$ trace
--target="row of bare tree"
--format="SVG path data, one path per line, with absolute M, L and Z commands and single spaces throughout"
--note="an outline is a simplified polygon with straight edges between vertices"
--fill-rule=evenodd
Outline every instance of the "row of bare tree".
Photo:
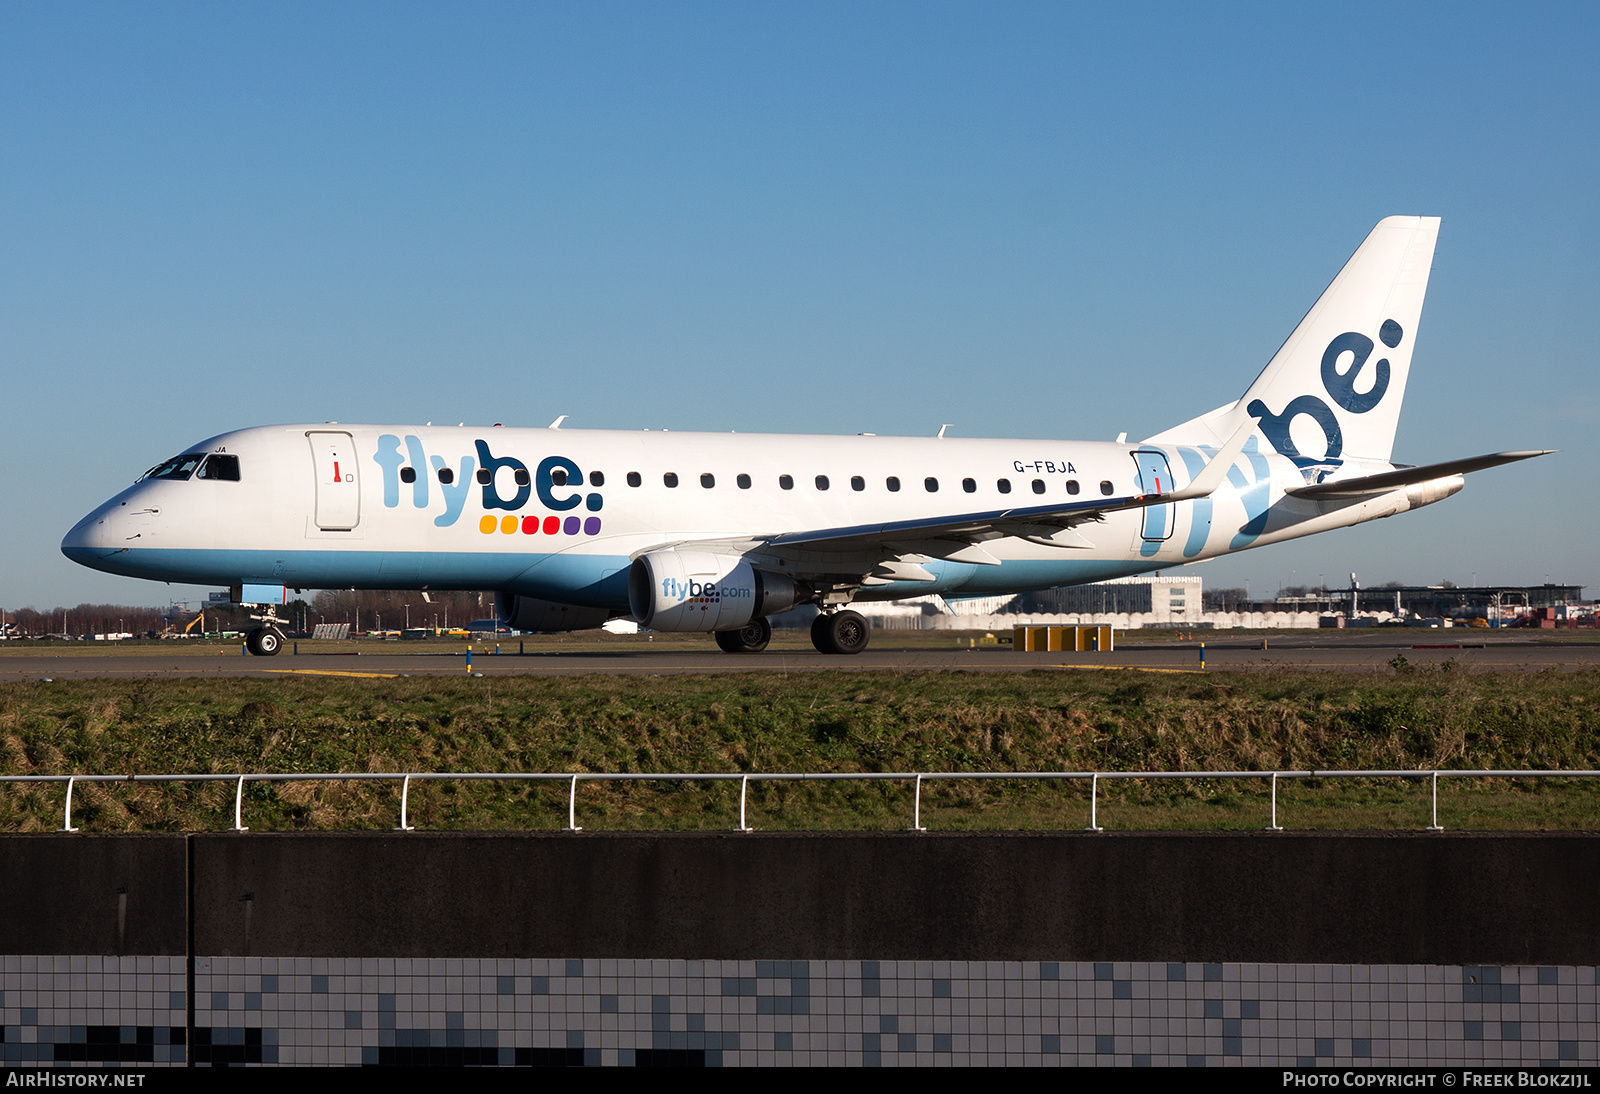
M 471 621 L 495 616 L 493 593 L 454 592 L 322 590 L 309 600 L 297 599 L 277 612 L 294 630 L 309 629 L 317 623 L 349 623 L 358 631 L 428 627 L 464 627 Z M 183 608 L 81 603 L 75 607 L 58 607 L 41 610 L 31 607 L 0 611 L 0 620 L 7 634 L 40 637 L 52 635 L 83 636 L 131 634 L 139 637 L 183 630 L 199 613 Z M 234 604 L 205 605 L 205 623 L 194 631 L 240 630 L 252 625 L 249 611 Z

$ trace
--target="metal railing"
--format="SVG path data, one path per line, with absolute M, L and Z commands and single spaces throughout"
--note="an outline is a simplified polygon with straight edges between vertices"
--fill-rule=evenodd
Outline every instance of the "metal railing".
M 926 831 L 920 814 L 924 781 L 992 780 L 1089 781 L 1089 818 L 1085 831 L 1103 832 L 1097 820 L 1101 780 L 1264 780 L 1269 783 L 1270 819 L 1265 831 L 1282 831 L 1277 815 L 1278 782 L 1284 779 L 1341 779 L 1348 778 L 1429 780 L 1431 805 L 1427 831 L 1444 831 L 1438 820 L 1438 787 L 1440 778 L 1597 778 L 1600 770 L 1478 770 L 1440 769 L 1428 770 L 1185 771 L 1045 772 L 701 773 L 528 773 L 458 772 L 169 774 L 0 775 L 0 784 L 66 783 L 62 832 L 78 832 L 72 824 L 73 790 L 78 783 L 144 784 L 229 782 L 234 784 L 234 831 L 248 831 L 244 822 L 244 789 L 246 782 L 400 782 L 399 831 L 415 830 L 409 822 L 409 791 L 413 781 L 567 782 L 567 824 L 564 831 L 578 832 L 578 786 L 587 782 L 739 782 L 739 832 L 755 831 L 746 821 L 749 783 L 793 781 L 903 781 L 912 784 L 912 831 Z

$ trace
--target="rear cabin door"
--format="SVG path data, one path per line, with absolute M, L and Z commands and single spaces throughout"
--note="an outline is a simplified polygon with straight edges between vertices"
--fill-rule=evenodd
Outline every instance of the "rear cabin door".
M 360 495 L 357 460 L 351 435 L 347 433 L 316 431 L 307 434 L 312 449 L 316 478 L 315 522 L 323 530 L 351 530 L 358 524 L 360 513 Z
M 1175 489 L 1169 464 L 1166 455 L 1161 451 L 1139 450 L 1133 454 L 1137 465 L 1141 492 L 1146 496 L 1171 493 Z M 1172 536 L 1174 523 L 1174 507 L 1170 505 L 1153 505 L 1143 509 L 1142 538 L 1148 542 L 1164 541 Z

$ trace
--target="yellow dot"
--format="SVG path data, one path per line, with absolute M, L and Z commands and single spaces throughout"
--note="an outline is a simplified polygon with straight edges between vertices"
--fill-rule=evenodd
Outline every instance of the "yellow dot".
M 502 518 L 501 525 L 501 532 L 508 534 L 516 533 L 519 524 L 518 519 L 514 516 L 509 515 Z
M 496 518 L 490 515 L 484 515 L 480 521 L 480 531 L 484 534 L 490 534 L 494 532 L 497 526 Z

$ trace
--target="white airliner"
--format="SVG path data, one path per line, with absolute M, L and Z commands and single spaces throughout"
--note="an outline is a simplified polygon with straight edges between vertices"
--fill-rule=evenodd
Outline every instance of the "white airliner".
M 1240 399 L 1135 444 L 1078 441 L 756 435 L 547 429 L 300 425 L 252 428 L 211 437 L 158 466 L 78 523 L 61 544 L 66 556 L 96 570 L 163 581 L 229 585 L 238 602 L 266 607 L 246 645 L 256 654 L 275 654 L 283 639 L 271 607 L 304 588 L 495 590 L 503 619 L 521 630 L 580 630 L 626 614 L 655 630 L 711 632 L 728 652 L 759 652 L 771 637 L 768 616 L 808 602 L 821 608 L 811 639 L 825 653 L 858 653 L 867 646 L 868 625 L 848 604 L 937 593 L 956 599 L 1077 584 L 1158 569 L 1389 516 L 1440 500 L 1462 489 L 1464 473 L 1543 453 L 1505 452 L 1421 467 L 1393 464 L 1391 452 L 1439 226 L 1438 217 L 1390 217 L 1377 226 Z

